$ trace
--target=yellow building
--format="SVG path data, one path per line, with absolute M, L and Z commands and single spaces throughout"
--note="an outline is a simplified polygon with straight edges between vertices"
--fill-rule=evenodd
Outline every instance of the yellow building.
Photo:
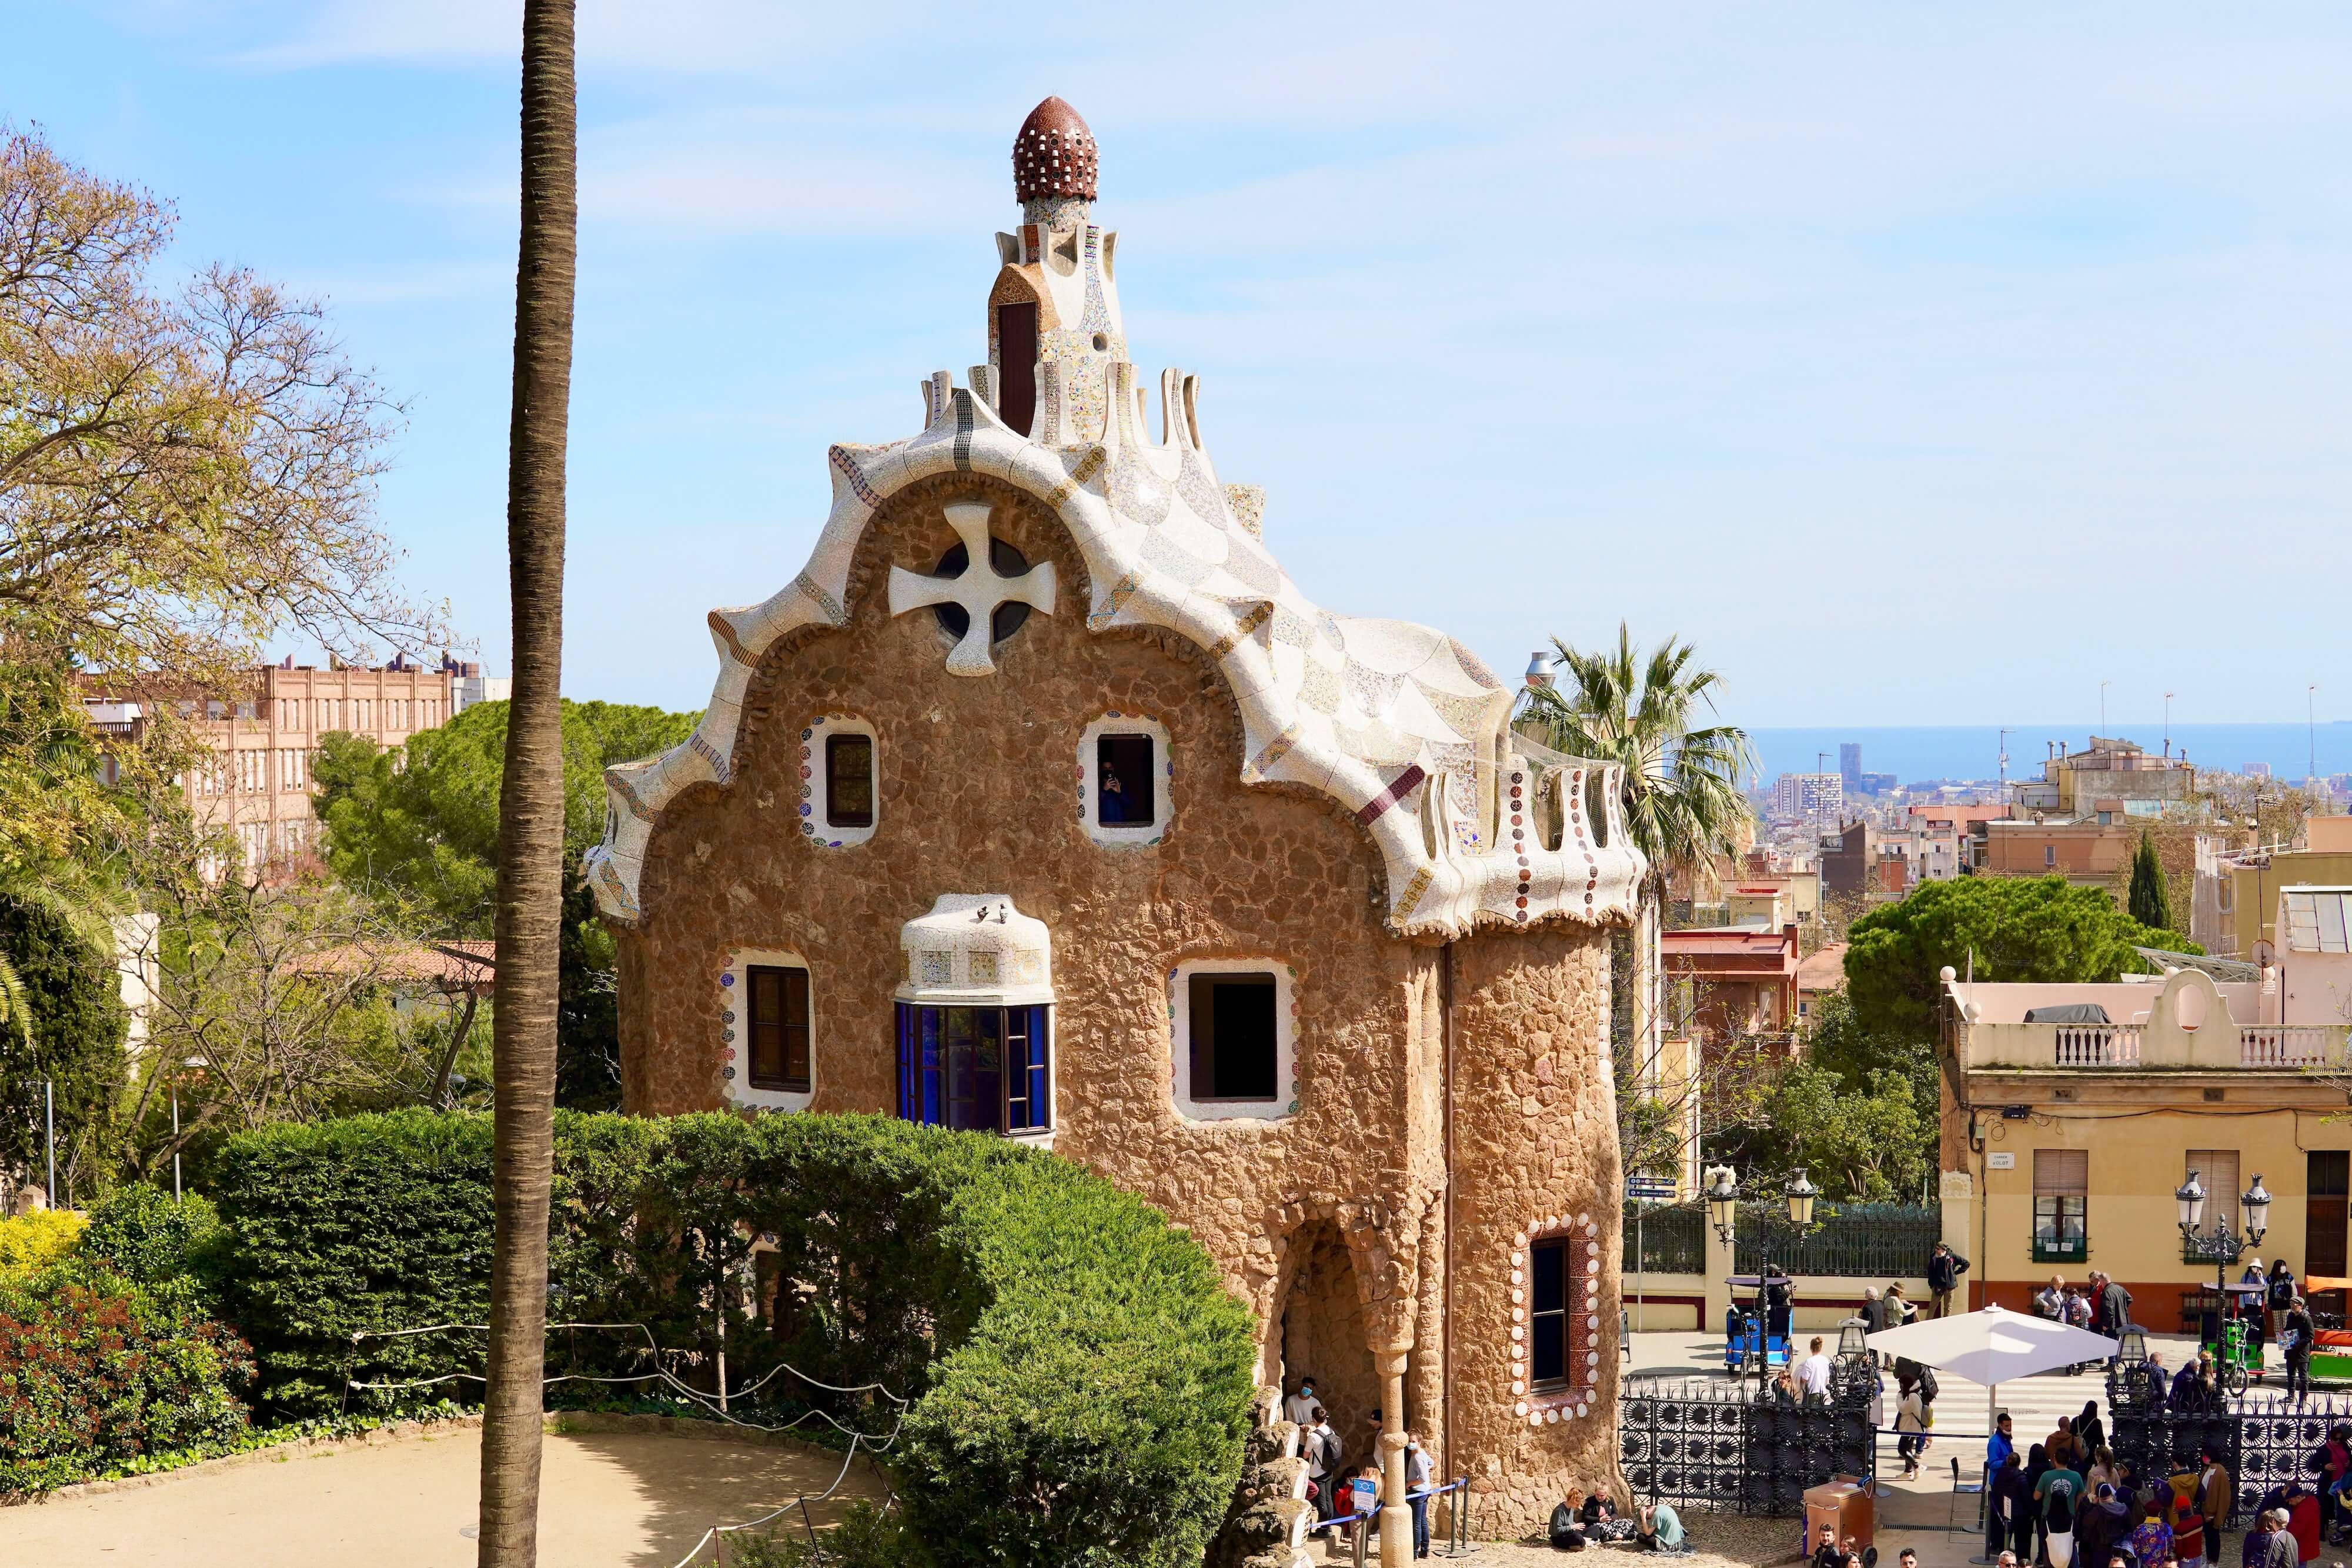
M 2290 884 L 2337 884 L 2352 883 L 2352 816 L 2316 816 L 2307 819 L 2296 847 L 2225 850 L 2200 839 L 2191 935 L 2210 954 L 2252 960 L 2257 938 L 2276 942 L 2275 916 L 2281 890 Z M 2257 910 L 2263 915 L 2258 931 L 2251 915 Z
M 2237 1216 L 2236 1197 L 2259 1176 L 2272 1197 L 2265 1236 L 2245 1257 L 2287 1260 L 2297 1275 L 2347 1275 L 2347 1215 L 2352 1215 L 2352 1120 L 2347 1120 L 2347 1031 L 2341 1013 L 2303 999 L 2336 988 L 2280 983 L 2279 975 L 2222 983 L 2194 968 L 2110 985 L 1969 985 L 1946 969 L 1941 1049 L 1945 1063 L 1941 1159 L 1945 1237 L 1971 1260 L 1971 1304 L 2028 1309 L 2032 1292 L 2054 1275 L 2077 1282 L 2096 1267 L 2132 1292 L 2136 1322 L 2168 1333 L 2184 1329 L 2182 1292 L 2216 1282 L 2213 1264 L 2185 1262 L 2175 1193 L 2193 1169 L 2210 1195 L 2203 1228 Z M 2286 955 L 2289 981 L 2352 959 L 2316 952 Z M 2298 887 L 2306 901 L 2341 894 Z

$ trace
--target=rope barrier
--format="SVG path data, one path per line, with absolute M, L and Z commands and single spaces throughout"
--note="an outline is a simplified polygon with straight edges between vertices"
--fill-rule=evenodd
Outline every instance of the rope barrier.
M 821 1418 L 849 1438 L 848 1449 L 833 1481 L 819 1494 L 803 1493 L 756 1519 L 710 1527 L 674 1568 L 687 1568 L 723 1535 L 758 1528 L 798 1508 L 813 1544 L 816 1536 L 806 1505 L 829 1500 L 841 1490 L 862 1446 L 870 1456 L 888 1451 L 897 1443 L 911 1398 L 897 1394 L 879 1381 L 852 1385 L 833 1385 L 810 1375 L 786 1363 L 782 1363 L 740 1390 L 722 1390 L 716 1398 L 686 1383 L 665 1366 L 645 1374 L 604 1376 L 573 1373 L 541 1377 L 542 1387 L 567 1382 L 612 1385 L 659 1382 L 713 1417 L 732 1426 L 767 1433 L 788 1432 L 813 1417 Z M 740 1418 L 724 1407 L 724 1400 L 747 1398 L 785 1372 L 814 1389 L 846 1395 L 877 1394 L 892 1406 L 897 1420 L 887 1435 L 870 1434 L 843 1424 L 825 1410 L 812 1408 L 786 1423 L 768 1424 Z M 347 1359 L 343 1401 L 352 1389 L 393 1390 L 435 1386 L 461 1380 L 487 1383 L 487 1375 L 461 1372 L 408 1380 L 352 1379 Z M 352 1358 L 363 1341 L 402 1339 L 438 1333 L 489 1332 L 487 1323 L 441 1323 L 398 1330 L 352 1332 Z M 662 1346 L 648 1325 L 639 1322 L 564 1322 L 544 1324 L 546 1331 L 635 1332 L 644 1335 L 646 1353 L 656 1358 L 683 1353 Z

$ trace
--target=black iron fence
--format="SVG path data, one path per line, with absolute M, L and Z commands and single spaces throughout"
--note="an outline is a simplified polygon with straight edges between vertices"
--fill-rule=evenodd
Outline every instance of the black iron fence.
M 1757 1515 L 1801 1514 L 1804 1490 L 1837 1476 L 1867 1474 L 1876 1444 L 1868 1409 L 1870 1377 L 1842 1378 L 1829 1401 L 1801 1406 L 1739 1383 L 1702 1379 L 1634 1380 L 1625 1385 L 1620 1399 L 1621 1455 L 1627 1480 L 1640 1502 L 1669 1502 L 1679 1511 L 1695 1509 Z
M 1635 1206 L 1628 1204 L 1623 1211 L 1624 1271 L 1695 1274 L 1705 1272 L 1705 1213 L 1699 1207 L 1644 1207 L 1637 1217 Z
M 2107 1379 L 2110 1448 L 2143 1478 L 2196 1470 L 2209 1446 L 2235 1479 L 2230 1523 L 2234 1528 L 2250 1520 L 2263 1498 L 2292 1479 L 2315 1488 L 2329 1429 L 2352 1420 L 2352 1399 L 2332 1396 L 2291 1402 L 2279 1393 L 2261 1392 L 2225 1401 L 2219 1409 L 2178 1409 L 2161 1396 L 2161 1387 L 2137 1366 L 2110 1373 Z
M 1788 1220 L 1785 1206 L 1774 1203 L 1742 1203 L 1734 1240 L 1735 1267 L 1739 1273 L 1759 1273 L 1768 1261 L 1793 1275 L 1831 1276 L 1886 1281 L 1923 1276 L 1933 1247 L 1942 1238 L 1940 1207 L 1930 1205 L 1883 1204 L 1817 1205 L 1817 1228 L 1801 1240 Z

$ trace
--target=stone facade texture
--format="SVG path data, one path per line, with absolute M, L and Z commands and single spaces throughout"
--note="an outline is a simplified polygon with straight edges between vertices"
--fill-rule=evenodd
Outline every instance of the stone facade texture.
M 894 989 L 903 977 L 899 929 L 946 893 L 1002 894 L 1052 929 L 1055 988 L 1053 1148 L 1140 1195 L 1188 1227 L 1260 1317 L 1265 1383 L 1316 1373 L 1354 1457 L 1365 1456 L 1368 1417 L 1402 1355 L 1403 1419 L 1479 1489 L 1473 1517 L 1481 1534 L 1533 1529 L 1568 1482 L 1608 1481 L 1614 1472 L 1618 1161 L 1606 1051 L 1607 933 L 1587 925 L 1484 930 L 1446 946 L 1391 935 L 1381 858 L 1362 827 L 1324 796 L 1240 781 L 1243 739 L 1237 704 L 1213 659 L 1173 632 L 1090 632 L 1092 584 L 1062 522 L 1018 487 L 978 473 L 920 479 L 887 499 L 856 547 L 843 627 L 803 627 L 768 648 L 749 687 L 727 785 L 696 784 L 665 807 L 646 852 L 640 922 L 620 931 L 623 1074 L 629 1107 L 655 1114 L 723 1108 L 730 1102 L 723 970 L 731 949 L 791 950 L 808 960 L 814 1019 L 814 1110 L 895 1111 Z M 1192 958 L 1262 958 L 1293 972 L 1297 1111 L 1275 1120 L 1186 1121 L 1174 1109 L 1171 972 Z M 1600 1354 L 1585 1416 L 1531 1427 L 1511 1393 L 1512 1241 L 1532 1222 L 1593 1218 L 1602 1296 L 1588 1342 Z M 991 532 L 1059 577 L 1056 602 L 993 648 L 994 674 L 963 679 L 943 669 L 951 641 L 929 609 L 889 616 L 883 587 L 892 566 L 929 573 L 956 539 L 940 509 L 960 501 L 992 504 Z M 1108 713 L 1151 717 L 1169 734 L 1173 816 L 1157 844 L 1105 846 L 1087 834 L 1077 810 L 1080 731 Z M 867 842 L 826 849 L 802 833 L 802 731 L 822 715 L 851 716 L 874 727 L 878 816 Z M 1454 1178 L 1450 1273 L 1445 1224 L 1449 1130 Z M 1447 1085 L 1449 989 L 1454 1080 Z

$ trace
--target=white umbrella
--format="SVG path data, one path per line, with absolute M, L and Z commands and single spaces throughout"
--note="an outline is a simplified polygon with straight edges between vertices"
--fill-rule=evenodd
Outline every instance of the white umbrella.
M 2116 1354 L 2118 1342 L 2106 1336 L 2047 1319 L 2015 1313 L 1996 1306 L 1871 1333 L 1864 1338 L 1867 1346 L 1985 1384 L 1988 1387 L 1988 1433 L 1997 1428 L 1997 1386 L 2000 1382 L 2111 1357 Z
M 2116 1354 L 2117 1342 L 2106 1336 L 2046 1319 L 2012 1312 L 1996 1306 L 1867 1334 L 1865 1343 L 1872 1348 L 1990 1385 L 2093 1361 L 2104 1361 Z

